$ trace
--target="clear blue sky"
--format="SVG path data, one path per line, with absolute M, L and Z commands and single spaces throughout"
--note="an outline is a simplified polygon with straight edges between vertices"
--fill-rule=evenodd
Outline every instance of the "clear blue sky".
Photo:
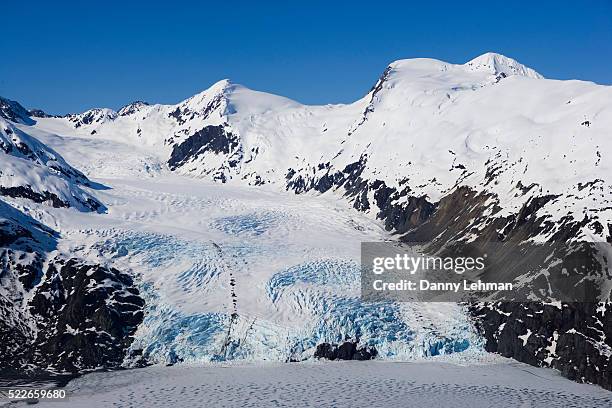
M 98 106 L 115 108 L 136 99 L 160 103 L 175 103 L 203 89 L 220 79 L 227 78 L 255 89 L 276 93 L 310 104 L 350 102 L 365 94 L 389 62 L 400 58 L 429 57 L 456 63 L 462 63 L 487 51 L 495 51 L 514 58 L 551 78 L 591 80 L 603 84 L 612 84 L 612 1 L 435 1 L 428 5 L 386 1 L 352 2 L 316 1 L 250 2 L 234 1 L 195 2 L 183 1 L 114 2 L 101 0 L 88 2 L 55 1 L 5 1 L 0 8 L 2 29 L 0 40 L 0 95 L 20 101 L 27 107 L 40 107 L 52 113 L 75 112 Z

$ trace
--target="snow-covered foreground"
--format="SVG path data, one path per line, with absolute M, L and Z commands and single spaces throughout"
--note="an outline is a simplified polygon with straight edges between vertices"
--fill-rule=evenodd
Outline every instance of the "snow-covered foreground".
M 152 367 L 118 372 L 90 374 L 72 381 L 66 388 L 70 399 L 63 402 L 41 403 L 37 406 L 62 407 L 223 407 L 467 407 L 475 408 L 508 407 L 609 407 L 612 403 L 612 393 L 591 385 L 577 384 L 563 378 L 551 370 L 536 368 L 500 358 L 498 362 L 467 366 L 438 362 L 404 363 L 376 362 L 348 362 L 253 365 Z

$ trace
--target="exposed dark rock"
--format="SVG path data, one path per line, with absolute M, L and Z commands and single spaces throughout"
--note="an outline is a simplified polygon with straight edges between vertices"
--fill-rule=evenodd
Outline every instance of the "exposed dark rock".
M 367 346 L 359 347 L 357 342 L 347 341 L 338 346 L 327 343 L 322 343 L 317 346 L 314 356 L 316 358 L 321 358 L 329 360 L 370 360 L 375 358 L 378 353 L 374 347 Z
M 171 169 L 174 170 L 184 164 L 195 159 L 201 155 L 210 152 L 221 154 L 228 154 L 236 152 L 239 147 L 239 142 L 237 137 L 230 132 L 227 133 L 224 126 L 208 126 L 196 132 L 181 143 L 174 146 L 168 163 Z M 229 165 L 232 167 L 230 159 Z
M 37 108 L 33 109 L 30 109 L 28 112 L 30 117 L 39 118 L 57 118 L 62 116 L 56 115 L 52 115 L 47 113 L 41 109 L 35 109 Z
M 360 188 L 364 182 L 360 177 L 360 175 L 364 168 L 368 157 L 362 156 L 359 161 L 347 165 L 343 170 L 334 172 L 329 163 L 323 164 L 319 164 L 318 169 L 325 170 L 325 173 L 315 177 L 302 175 L 303 171 L 298 173 L 295 169 L 288 169 L 286 176 L 287 182 L 286 189 L 294 191 L 297 194 L 313 190 L 323 193 L 329 190 L 344 187 L 347 196 L 352 197 L 362 192 Z
M 25 198 L 37 203 L 49 203 L 56 208 L 66 208 L 70 207 L 70 203 L 62 200 L 56 195 L 47 191 L 40 193 L 36 192 L 29 188 L 24 186 L 12 187 L 6 187 L 0 186 L 0 196 L 6 196 L 16 198 Z M 88 198 L 84 200 L 78 200 L 91 211 L 99 211 L 105 208 L 101 203 L 91 198 Z
M 500 303 L 475 305 L 471 306 L 471 311 L 477 318 L 478 326 L 485 337 L 487 350 L 536 366 L 552 367 L 560 371 L 562 375 L 572 380 L 597 384 L 612 391 L 612 360 L 608 350 L 612 349 L 612 304 L 576 303 L 553 305 L 538 303 Z
M 47 191 L 40 193 L 36 192 L 29 188 L 23 186 L 13 187 L 6 187 L 0 186 L 0 195 L 5 196 L 16 198 L 25 198 L 33 201 L 38 203 L 49 202 L 53 207 L 58 208 L 65 207 L 65 208 L 71 205 L 67 202 L 63 201 L 56 195 Z
M 214 111 L 219 108 L 224 100 L 224 93 L 222 92 L 214 96 L 206 106 L 202 110 L 194 111 L 189 109 L 189 107 L 183 105 L 176 108 L 176 109 L 169 113 L 169 117 L 174 118 L 180 126 L 189 120 L 199 117 L 205 119 Z
M 142 108 L 146 106 L 149 106 L 149 103 L 142 101 L 134 101 L 122 107 L 118 112 L 118 116 L 127 116 L 133 114 L 137 112 Z
M 109 120 L 114 120 L 118 116 L 116 112 L 107 109 L 95 108 L 79 114 L 69 114 L 65 116 L 70 122 L 72 122 L 75 128 L 80 128 L 78 127 L 89 125 L 102 123 Z
M 28 359 L 38 366 L 51 367 L 55 370 L 73 372 L 101 367 L 111 368 L 121 366 L 127 349 L 133 340 L 132 336 L 143 319 L 143 310 L 144 303 L 131 277 L 113 268 L 108 268 L 97 265 L 85 264 L 73 259 L 54 261 L 47 270 L 42 285 L 36 288 L 36 293 L 29 304 L 29 310 L 38 322 L 38 333 L 35 344 L 27 353 Z
M 328 343 L 320 343 L 322 344 L 318 344 L 314 355 L 315 358 L 322 358 L 330 360 L 333 360 L 337 358 L 337 356 L 336 347 Z
M 109 368 L 120 366 L 132 341 L 132 336 L 143 318 L 143 301 L 132 277 L 115 269 L 87 263 L 76 259 L 55 258 L 46 263 L 47 255 L 56 249 L 58 234 L 0 200 L 0 281 L 4 290 L 0 295 L 0 370 L 14 369 L 22 371 L 28 367 L 50 369 L 61 372 L 76 372 L 104 367 Z
M 394 204 L 398 199 L 408 195 L 408 188 L 399 193 L 395 188 L 388 188 L 384 182 L 377 180 L 368 188 L 374 190 L 374 198 L 379 209 L 378 218 L 384 220 L 386 229 L 392 231 L 402 234 L 424 223 L 436 209 L 436 205 L 431 203 L 424 197 L 418 197 L 408 196 L 408 200 L 407 204 Z
M 362 156 L 359 161 L 350 164 L 340 171 L 334 172 L 329 163 L 318 165 L 318 170 L 326 170 L 325 174 L 315 177 L 308 178 L 299 174 L 293 169 L 289 169 L 286 176 L 288 190 L 292 190 L 298 194 L 312 190 L 323 193 L 331 189 L 344 189 L 344 195 L 352 201 L 354 208 L 360 211 L 367 211 L 375 207 L 379 209 L 377 217 L 385 222 L 385 229 L 399 233 L 404 233 L 426 221 L 436 208 L 435 204 L 428 202 L 425 197 L 414 197 L 409 195 L 411 189 L 406 185 L 401 192 L 389 187 L 381 180 L 367 181 L 361 177 L 367 161 L 367 156 Z M 394 204 L 398 199 L 407 196 L 408 204 Z M 370 203 L 368 198 L 369 192 L 373 192 L 375 203 Z
M 31 119 L 30 114 L 24 107 L 17 102 L 7 99 L 0 97 L 0 117 L 16 123 L 22 123 L 27 125 L 31 125 L 35 123 L 35 121 Z

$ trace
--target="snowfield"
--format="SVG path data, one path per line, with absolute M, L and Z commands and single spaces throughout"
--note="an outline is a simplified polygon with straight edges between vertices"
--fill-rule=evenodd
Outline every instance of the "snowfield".
M 295 363 L 289 364 L 152 367 L 118 372 L 89 374 L 73 381 L 66 387 L 68 397 L 67 401 L 41 402 L 36 406 L 47 407 L 186 407 L 348 407 L 397 407 L 494 408 L 499 407 L 584 408 L 609 407 L 612 402 L 612 394 L 595 386 L 572 383 L 550 370 L 536 368 L 503 359 L 493 360 L 475 365 L 460 365 L 438 361 L 413 363 L 362 362 Z

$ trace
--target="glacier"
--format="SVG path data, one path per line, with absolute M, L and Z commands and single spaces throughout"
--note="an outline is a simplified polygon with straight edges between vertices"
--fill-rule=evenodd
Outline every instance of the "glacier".
M 353 341 L 377 348 L 379 359 L 411 360 L 437 357 L 474 360 L 501 337 L 506 353 L 534 364 L 557 364 L 580 381 L 585 373 L 609 388 L 608 376 L 597 371 L 609 361 L 609 338 L 541 325 L 529 310 L 491 310 L 488 338 L 477 333 L 472 313 L 460 305 L 447 303 L 363 303 L 359 297 L 359 243 L 419 237 L 438 241 L 517 238 L 523 241 L 576 240 L 609 241 L 612 224 L 610 169 L 611 88 L 587 82 L 551 80 L 509 58 L 489 52 L 463 65 L 428 59 L 399 60 L 389 64 L 369 93 L 351 104 L 310 106 L 223 80 L 184 101 L 171 105 L 132 103 L 118 113 L 104 107 L 65 117 L 39 117 L 16 121 L 18 113 L 0 111 L 0 183 L 3 203 L 57 232 L 58 240 L 45 254 L 43 269 L 66 253 L 89 265 L 99 265 L 129 274 L 144 300 L 143 321 L 135 332 L 123 365 L 265 361 L 281 362 L 311 359 L 317 344 Z M 575 310 L 576 322 L 605 324 L 610 303 L 595 310 Z M 590 365 L 574 370 L 575 354 L 566 344 L 581 340 L 585 347 L 578 355 Z M 24 143 L 38 154 L 22 155 Z M 48 284 L 43 275 L 36 285 Z

